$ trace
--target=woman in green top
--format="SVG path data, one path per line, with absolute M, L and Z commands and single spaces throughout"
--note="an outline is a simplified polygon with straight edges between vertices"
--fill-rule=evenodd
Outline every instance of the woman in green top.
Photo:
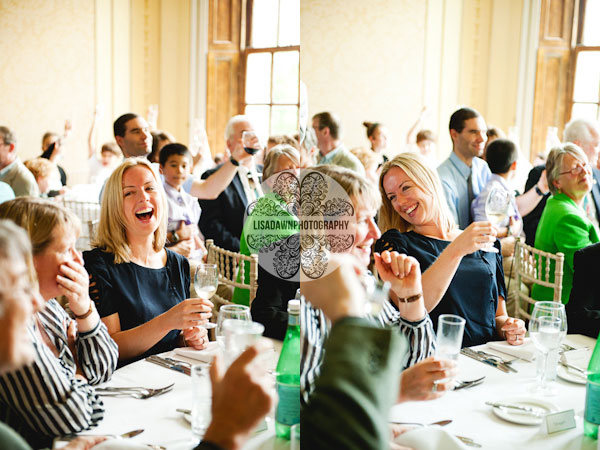
M 277 221 L 282 225 L 276 233 L 279 239 L 284 239 L 299 232 L 298 220 L 293 211 L 293 203 L 290 199 L 282 198 L 283 191 L 276 187 L 265 190 L 266 194 L 254 204 L 249 206 L 250 213 L 246 219 L 240 240 L 240 253 L 244 255 L 258 254 L 261 248 L 275 242 L 268 242 L 261 238 L 267 233 L 263 230 L 255 230 L 255 219 L 262 219 L 268 217 Z M 263 171 L 263 181 L 270 185 L 277 182 L 280 177 L 273 176 L 287 170 L 287 176 L 294 174 L 298 177 L 300 164 L 300 152 L 288 144 L 281 144 L 273 147 L 265 157 Z M 232 300 L 236 304 L 250 305 L 250 295 L 248 289 L 235 288 Z M 244 283 L 249 283 L 249 265 L 247 262 L 244 273 Z M 293 189 L 296 194 L 297 189 Z
M 576 251 L 591 244 L 599 242 L 599 233 L 597 229 L 587 217 L 585 208 L 586 198 L 591 190 L 593 181 L 592 172 L 585 154 L 579 147 L 571 143 L 567 143 L 552 149 L 547 159 L 546 168 L 549 188 L 552 194 L 545 207 L 537 229 L 535 241 L 535 248 L 552 253 L 562 252 L 564 256 L 562 291 L 561 299 L 564 304 L 568 303 L 573 281 L 573 258 Z M 534 285 L 532 289 L 532 298 L 539 300 L 553 300 L 553 289 L 538 285 Z M 552 281 L 555 268 L 551 267 Z

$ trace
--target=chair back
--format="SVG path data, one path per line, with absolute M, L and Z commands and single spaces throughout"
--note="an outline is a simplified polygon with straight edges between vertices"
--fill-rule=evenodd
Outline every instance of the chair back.
M 529 307 L 537 301 L 519 289 L 522 281 L 525 281 L 553 289 L 553 301 L 557 302 L 561 302 L 564 258 L 564 254 L 560 252 L 556 254 L 545 252 L 528 245 L 519 237 L 516 242 L 514 256 L 516 280 L 515 286 L 517 298 L 516 314 L 518 318 L 525 319 L 530 319 Z M 553 273 L 551 272 L 552 262 L 554 262 L 554 269 Z
M 258 285 L 258 255 L 254 254 L 249 256 L 227 250 L 215 245 L 213 240 L 210 239 L 205 242 L 208 254 L 207 257 L 207 263 L 216 265 L 219 276 L 219 284 L 232 288 L 248 289 L 250 293 L 250 305 L 255 298 Z M 210 300 L 214 303 L 217 310 L 224 304 L 231 304 L 232 302 L 219 294 L 219 289 Z M 249 283 L 245 283 L 246 267 L 246 262 L 249 262 Z
M 62 199 L 61 204 L 78 216 L 82 225 L 81 234 L 76 244 L 77 249 L 81 251 L 91 249 L 90 243 L 92 235 L 92 229 L 89 224 L 90 222 L 99 221 L 100 215 L 100 203 L 87 201 L 69 200 Z

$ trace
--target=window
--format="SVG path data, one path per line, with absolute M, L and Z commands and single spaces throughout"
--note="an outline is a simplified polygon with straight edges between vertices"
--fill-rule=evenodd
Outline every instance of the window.
M 572 85 L 571 106 L 571 118 L 585 118 L 591 120 L 600 120 L 600 27 L 598 27 L 597 20 L 600 15 L 600 0 L 583 0 L 580 5 L 579 22 L 576 45 L 573 51 L 574 76 Z
M 245 67 L 245 79 L 242 98 L 242 108 L 247 115 L 252 118 L 262 142 L 266 144 L 267 136 L 278 134 L 293 134 L 297 132 L 298 126 L 299 96 L 300 0 L 249 0 L 248 4 L 246 46 L 244 51 Z

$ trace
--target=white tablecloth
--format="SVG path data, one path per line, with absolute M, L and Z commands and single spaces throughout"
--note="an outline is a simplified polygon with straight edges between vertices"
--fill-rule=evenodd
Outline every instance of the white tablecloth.
M 115 372 L 111 380 L 101 386 L 128 386 L 163 387 L 175 383 L 173 390 L 165 394 L 142 400 L 130 398 L 116 398 L 102 397 L 106 409 L 105 416 L 98 427 L 81 434 L 117 435 L 136 429 L 145 429 L 143 433 L 131 439 L 137 442 L 163 446 L 169 450 L 193 448 L 191 426 L 185 419 L 182 413 L 176 411 L 177 408 L 192 409 L 191 377 L 166 368 L 141 360 L 121 368 Z M 288 441 L 275 437 L 273 414 L 273 410 L 267 419 L 269 430 L 253 435 L 244 448 L 251 449 L 288 449 L 290 445 Z M 162 355 L 195 363 L 195 361 L 176 355 L 174 351 Z M 280 341 L 273 341 L 277 355 L 281 346 Z
M 596 450 L 597 442 L 583 437 L 583 413 L 585 405 L 585 385 L 573 384 L 557 378 L 558 395 L 544 398 L 558 406 L 561 410 L 574 409 L 578 428 L 548 435 L 541 426 L 528 426 L 506 422 L 495 415 L 490 406 L 485 405 L 485 401 L 495 401 L 514 396 L 533 396 L 528 389 L 535 381 L 536 363 L 519 360 L 513 362 L 513 366 L 519 373 L 504 373 L 495 368 L 460 354 L 458 380 L 469 380 L 485 375 L 486 379 L 481 385 L 448 393 L 440 399 L 427 402 L 410 402 L 397 405 L 392 408 L 389 420 L 398 421 L 428 423 L 452 418 L 452 423 L 443 428 L 451 433 L 471 438 L 485 449 L 584 449 Z M 577 348 L 588 347 L 593 348 L 595 340 L 579 335 L 569 335 L 564 342 Z M 476 348 L 487 350 L 486 344 Z

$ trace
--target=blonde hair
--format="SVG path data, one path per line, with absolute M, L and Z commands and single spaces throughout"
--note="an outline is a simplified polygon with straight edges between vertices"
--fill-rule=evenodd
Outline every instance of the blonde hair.
M 61 227 L 66 230 L 70 230 L 74 232 L 76 236 L 79 236 L 81 229 L 81 224 L 79 218 L 73 213 L 64 207 L 51 201 L 35 197 L 18 197 L 18 198 L 5 202 L 0 205 L 0 219 L 9 219 L 26 230 L 31 242 L 33 254 L 34 256 L 40 254 L 52 243 L 54 238 L 53 234 L 55 229 Z
M 391 229 L 397 229 L 401 232 L 409 231 L 413 229 L 413 225 L 404 220 L 394 209 L 386 194 L 383 184 L 385 176 L 390 169 L 397 167 L 403 170 L 406 174 L 415 184 L 420 189 L 427 194 L 431 195 L 433 199 L 433 207 L 436 212 L 438 221 L 441 224 L 443 231 L 448 232 L 456 228 L 454 219 L 446 203 L 445 196 L 440 180 L 436 171 L 430 168 L 423 156 L 417 153 L 407 152 L 397 156 L 383 165 L 379 181 L 379 185 L 382 201 L 382 205 L 379 214 L 378 220 L 381 231 L 383 233 Z
M 354 171 L 343 167 L 332 165 L 321 165 L 308 169 L 319 172 L 331 178 L 340 185 L 351 199 L 355 208 L 357 208 L 362 205 L 377 210 L 380 205 L 380 196 L 378 195 L 376 186 L 371 182 Z
M 167 211 L 166 197 L 159 178 L 146 158 L 140 157 L 138 158 L 127 158 L 116 168 L 106 182 L 102 198 L 100 218 L 96 235 L 92 242 L 92 247 L 98 247 L 114 255 L 114 264 L 127 263 L 131 261 L 131 250 L 127 241 L 125 216 L 123 209 L 123 192 L 122 181 L 125 171 L 137 166 L 143 166 L 149 170 L 155 180 L 159 194 L 161 207 L 157 217 L 159 225 L 154 234 L 153 249 L 157 252 L 163 249 L 166 241 Z
M 362 164 L 366 171 L 374 166 L 376 166 L 381 162 L 381 157 L 376 153 L 371 150 L 368 150 L 362 147 L 358 147 L 350 150 L 350 152 L 358 158 Z
M 0 219 L 0 259 L 5 264 L 10 264 L 16 257 L 21 256 L 28 270 L 28 277 L 32 285 L 37 286 L 37 278 L 33 262 L 31 244 L 24 229 L 16 225 L 13 221 L 9 220 Z M 3 300 L 2 289 L 6 287 L 6 270 L 0 270 L 0 280 L 2 280 L 2 284 L 0 287 L 0 300 Z M 0 305 L 0 310 L 2 310 L 4 305 Z
M 288 158 L 298 167 L 300 166 L 300 156 L 299 151 L 290 145 L 286 144 L 280 144 L 271 148 L 264 161 L 263 174 L 263 179 L 267 179 L 275 173 L 278 160 L 281 156 L 285 156 Z
M 45 158 L 38 157 L 25 161 L 24 164 L 28 170 L 33 174 L 35 179 L 41 178 L 45 178 L 51 176 L 53 172 L 57 170 L 56 164 Z

